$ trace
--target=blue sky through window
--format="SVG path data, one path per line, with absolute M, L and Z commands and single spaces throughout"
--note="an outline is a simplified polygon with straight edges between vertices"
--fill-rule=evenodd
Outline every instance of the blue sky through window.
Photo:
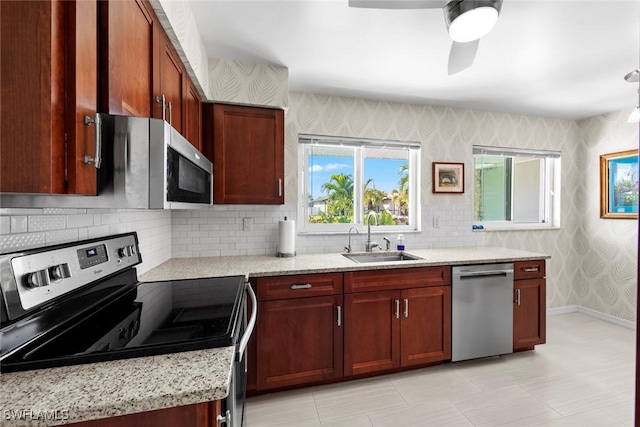
M 338 174 L 354 174 L 353 158 L 344 156 L 310 156 L 309 161 L 310 166 L 309 169 L 309 191 L 313 199 L 327 195 L 327 193 L 323 193 L 321 188 L 323 184 L 329 181 L 331 175 Z M 409 162 L 403 159 L 394 159 L 364 158 L 364 182 L 373 177 L 375 188 L 382 190 L 388 193 L 395 189 L 399 189 L 399 181 L 400 177 L 399 170 L 401 166 Z

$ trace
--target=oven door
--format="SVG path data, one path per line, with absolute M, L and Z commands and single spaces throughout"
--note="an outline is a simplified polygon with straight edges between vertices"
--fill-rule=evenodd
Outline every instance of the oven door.
M 247 370 L 246 351 L 248 342 L 255 326 L 257 311 L 257 300 L 254 292 L 248 282 L 246 285 L 246 291 L 251 299 L 252 311 L 247 325 L 246 306 L 246 297 L 244 300 L 240 316 L 241 326 L 239 329 L 238 340 L 236 343 L 236 353 L 232 368 L 231 377 L 228 396 L 222 401 L 222 409 L 223 415 L 218 416 L 218 425 L 226 427 L 245 427 L 246 423 L 245 419 L 246 413 L 246 374 Z

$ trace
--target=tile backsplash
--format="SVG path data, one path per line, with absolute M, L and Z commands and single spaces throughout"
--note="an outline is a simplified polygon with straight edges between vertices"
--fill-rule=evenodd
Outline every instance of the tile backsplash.
M 241 206 L 218 206 L 205 210 L 172 212 L 172 257 L 230 256 L 235 255 L 275 255 L 277 251 L 278 233 L 278 222 L 285 217 L 296 218 L 296 205 L 270 206 Z M 485 245 L 485 234 L 471 231 L 472 205 L 423 205 L 422 210 L 422 230 L 418 232 L 405 233 L 407 250 L 413 247 L 426 248 L 472 246 Z M 347 243 L 346 233 L 330 234 L 297 234 L 296 239 L 296 252 L 303 253 L 341 252 Z M 365 236 L 361 234 L 352 236 L 352 245 L 356 251 L 364 249 Z M 252 230 L 244 231 L 243 226 L 243 218 L 250 218 Z M 395 241 L 395 235 L 386 233 L 391 240 Z
M 89 209 L 72 209 L 46 208 L 44 209 L 0 209 L 0 253 L 6 253 L 20 250 L 45 246 L 134 231 L 138 233 L 143 261 L 137 270 L 141 274 L 171 258 L 171 211 L 131 210 Z

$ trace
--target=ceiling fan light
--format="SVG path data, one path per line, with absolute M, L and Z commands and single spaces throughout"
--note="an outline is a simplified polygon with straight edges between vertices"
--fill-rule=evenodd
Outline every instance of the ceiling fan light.
M 627 120 L 630 123 L 636 123 L 640 122 L 640 106 L 636 106 L 629 116 Z
M 454 41 L 463 43 L 472 41 L 478 39 L 488 33 L 496 24 L 501 7 L 502 0 L 466 0 L 448 2 L 444 9 L 447 26 L 450 36 Z

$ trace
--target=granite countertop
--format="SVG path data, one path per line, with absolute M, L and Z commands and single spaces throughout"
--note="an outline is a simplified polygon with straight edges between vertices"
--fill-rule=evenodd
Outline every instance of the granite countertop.
M 412 249 L 404 252 L 422 258 L 421 260 L 394 262 L 357 263 L 346 258 L 340 253 L 301 254 L 290 258 L 281 258 L 264 255 L 192 258 L 173 258 L 140 276 L 141 281 L 175 280 L 179 279 L 244 275 L 248 277 L 257 277 L 283 275 L 398 268 L 407 268 L 423 266 L 457 265 L 541 259 L 549 259 L 549 255 L 507 248 L 483 246 L 484 247 L 468 247 L 437 249 Z M 375 249 L 374 254 L 382 252 Z
M 44 426 L 77 422 L 221 399 L 227 396 L 235 347 L 219 348 L 72 366 L 11 373 L 0 375 L 0 418 L 2 426 Z M 24 411 L 22 417 L 18 416 L 18 411 Z

